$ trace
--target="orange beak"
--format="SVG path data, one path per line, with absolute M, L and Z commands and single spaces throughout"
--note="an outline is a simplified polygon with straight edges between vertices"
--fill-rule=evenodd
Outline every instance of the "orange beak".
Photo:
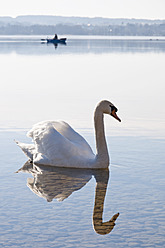
M 111 116 L 112 116 L 120 122 L 121 122 L 121 120 L 117 115 L 114 109 L 111 114 Z

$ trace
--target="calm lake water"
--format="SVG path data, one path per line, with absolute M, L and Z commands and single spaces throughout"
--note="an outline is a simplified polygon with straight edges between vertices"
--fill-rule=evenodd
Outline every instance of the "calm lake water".
M 41 36 L 0 36 L 0 45 L 1 88 L 0 95 L 0 148 L 1 152 L 0 163 L 1 172 L 0 179 L 1 190 L 0 217 L 0 246 L 5 248 L 12 247 L 37 247 L 41 248 L 64 247 L 115 247 L 119 248 L 128 247 L 147 247 L 152 248 L 165 246 L 165 158 L 164 150 L 165 144 L 165 76 L 164 72 L 165 50 L 165 38 L 159 37 L 123 37 L 92 37 L 68 36 L 67 45 L 49 45 L 40 42 Z M 114 103 L 119 109 L 118 114 L 123 122 L 119 123 L 108 116 L 105 117 L 106 134 L 111 160 L 109 171 L 61 169 L 44 167 L 38 168 L 26 163 L 26 157 L 14 143 L 14 139 L 26 142 L 31 141 L 26 136 L 26 132 L 37 122 L 44 120 L 54 120 L 61 119 L 66 121 L 85 137 L 95 152 L 95 143 L 93 125 L 93 112 L 96 105 L 101 99 L 107 99 Z M 113 217 L 117 218 L 114 225 Z

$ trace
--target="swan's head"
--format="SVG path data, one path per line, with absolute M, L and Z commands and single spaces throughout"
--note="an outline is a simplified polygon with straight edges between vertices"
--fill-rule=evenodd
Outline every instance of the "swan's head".
M 120 122 L 121 122 L 121 119 L 117 116 L 116 112 L 117 114 L 118 109 L 110 102 L 106 100 L 104 100 L 100 102 L 97 107 L 98 108 L 105 114 L 109 114 L 110 115 L 116 119 Z

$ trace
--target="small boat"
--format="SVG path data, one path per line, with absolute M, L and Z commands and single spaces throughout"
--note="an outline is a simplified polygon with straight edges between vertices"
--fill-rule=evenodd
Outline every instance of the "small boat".
M 66 43 L 66 38 L 61 38 L 59 39 L 47 39 L 47 43 Z
M 58 39 L 41 39 L 41 41 L 47 41 L 47 43 L 51 43 L 56 44 L 61 43 L 62 44 L 66 44 L 66 42 L 67 38 L 62 38 Z

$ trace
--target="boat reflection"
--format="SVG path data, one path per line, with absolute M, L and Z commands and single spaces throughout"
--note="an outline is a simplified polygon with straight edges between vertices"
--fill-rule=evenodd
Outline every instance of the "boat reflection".
M 104 235 L 110 233 L 113 229 L 115 225 L 115 222 L 119 215 L 119 213 L 113 215 L 111 219 L 107 222 L 103 222 L 104 199 L 106 194 L 107 186 L 109 179 L 109 169 L 103 170 L 99 170 L 64 168 L 44 166 L 37 166 L 31 163 L 26 162 L 22 168 L 16 172 L 23 172 L 32 173 L 33 178 L 27 178 L 27 186 L 37 195 L 45 199 L 50 203 L 53 199 L 57 199 L 58 201 L 62 201 L 69 197 L 73 192 L 78 190 L 85 186 L 90 180 L 94 176 L 96 181 L 95 200 L 94 208 L 93 213 L 93 226 L 95 231 L 99 234 Z
M 60 43 L 46 43 L 42 41 L 41 44 L 47 44 L 47 46 L 54 46 L 55 49 L 57 49 L 58 45 L 65 45 L 66 47 L 67 43 L 66 42 Z

